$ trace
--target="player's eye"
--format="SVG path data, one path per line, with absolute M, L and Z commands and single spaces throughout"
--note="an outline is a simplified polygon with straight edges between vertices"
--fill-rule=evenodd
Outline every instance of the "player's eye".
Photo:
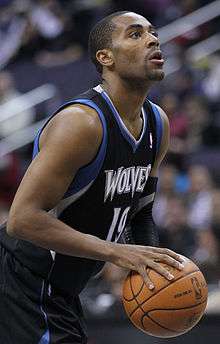
M 158 37 L 158 32 L 154 31 L 149 32 L 156 37 Z
M 141 32 L 139 31 L 134 31 L 136 32 L 133 32 L 128 36 L 135 39 L 137 39 L 141 37 Z

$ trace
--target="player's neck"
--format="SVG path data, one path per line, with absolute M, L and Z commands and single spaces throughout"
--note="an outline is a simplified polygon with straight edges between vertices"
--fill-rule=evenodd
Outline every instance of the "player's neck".
M 110 82 L 106 80 L 103 80 L 102 85 L 103 88 L 111 99 L 119 113 L 121 117 L 125 118 L 131 121 L 136 119 L 141 113 L 141 109 L 146 98 L 148 92 L 151 85 L 143 87 L 142 86 L 134 85 L 129 84 L 120 80 L 115 80 Z

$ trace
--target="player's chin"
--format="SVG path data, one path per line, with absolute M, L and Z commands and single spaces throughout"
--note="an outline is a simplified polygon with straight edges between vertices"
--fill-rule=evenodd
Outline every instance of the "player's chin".
M 154 69 L 149 72 L 148 75 L 149 80 L 154 81 L 160 81 L 164 79 L 165 75 L 165 73 L 162 68 L 157 68 L 159 69 Z

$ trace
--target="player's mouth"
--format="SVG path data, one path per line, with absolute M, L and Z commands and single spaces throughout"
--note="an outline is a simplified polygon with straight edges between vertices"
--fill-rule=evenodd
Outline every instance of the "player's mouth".
M 161 66 L 162 67 L 164 63 L 164 58 L 163 60 L 162 52 L 159 50 L 154 51 L 153 54 L 152 52 L 148 58 L 149 61 L 150 59 L 150 62 L 158 66 Z

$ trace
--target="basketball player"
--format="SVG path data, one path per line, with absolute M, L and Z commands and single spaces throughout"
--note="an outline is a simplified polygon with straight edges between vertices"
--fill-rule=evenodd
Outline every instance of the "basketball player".
M 141 274 L 150 290 L 154 287 L 146 272 L 146 267 L 150 267 L 168 279 L 172 279 L 172 275 L 159 263 L 163 262 L 178 269 L 182 268 L 180 256 L 172 251 L 158 247 L 158 237 L 152 218 L 152 207 L 156 188 L 158 168 L 167 150 L 169 141 L 169 127 L 166 114 L 157 106 L 145 98 L 152 84 L 163 79 L 163 60 L 155 28 L 142 16 L 129 12 L 117 12 L 105 18 L 94 27 L 90 34 L 89 43 L 91 58 L 102 77 L 102 84 L 80 95 L 60 108 L 47 122 L 37 135 L 34 146 L 33 160 L 24 177 L 18 190 L 11 208 L 7 224 L 2 226 L 0 233 L 0 252 L 1 256 L 0 275 L 0 342 L 6 344 L 71 344 L 87 342 L 79 296 L 89 279 L 97 273 L 107 261 L 124 268 L 136 270 Z

